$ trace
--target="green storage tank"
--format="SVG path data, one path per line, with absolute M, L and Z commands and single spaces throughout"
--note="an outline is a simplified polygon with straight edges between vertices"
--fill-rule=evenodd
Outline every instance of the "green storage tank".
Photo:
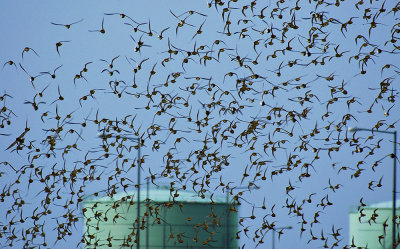
M 354 242 L 355 245 L 361 247 L 367 247 L 373 249 L 392 249 L 392 201 L 388 201 L 386 202 L 381 202 L 368 205 L 362 208 L 362 213 L 356 209 L 350 212 L 349 217 L 349 242 L 350 246 Z M 399 216 L 400 206 L 400 200 L 396 200 L 396 215 Z M 398 233 L 398 228 L 396 228 L 396 233 Z
M 157 249 L 166 248 L 237 248 L 237 241 L 236 236 L 238 220 L 237 209 L 231 206 L 226 197 L 213 197 L 212 202 L 209 197 L 202 198 L 196 193 L 187 191 L 171 192 L 168 187 L 162 188 L 140 191 L 140 223 L 137 219 L 137 192 L 121 193 L 115 195 L 111 198 L 107 196 L 101 198 L 86 200 L 82 210 L 85 223 L 84 236 L 86 248 L 137 248 L 137 239 L 139 239 L 139 248 Z M 139 237 L 135 235 L 138 231 L 139 223 Z

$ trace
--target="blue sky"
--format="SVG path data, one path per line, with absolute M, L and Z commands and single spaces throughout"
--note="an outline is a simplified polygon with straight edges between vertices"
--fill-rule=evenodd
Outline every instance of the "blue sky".
M 165 156 L 170 150 L 174 159 L 182 161 L 171 173 L 179 186 L 186 184 L 189 190 L 194 179 L 212 173 L 206 192 L 224 196 L 221 188 L 214 190 L 221 180 L 241 188 L 252 182 L 260 187 L 244 193 L 239 216 L 250 217 L 254 206 L 257 220 L 244 219 L 252 235 L 262 224 L 266 211 L 261 208 L 264 198 L 269 211 L 275 204 L 276 217 L 269 220 L 279 227 L 291 226 L 276 243 L 276 248 L 319 248 L 324 244 L 313 241 L 309 245 L 310 230 L 319 235 L 322 229 L 327 235 L 333 226 L 342 228 L 340 246 L 348 243 L 348 212 L 359 204 L 360 197 L 367 203 L 390 200 L 392 185 L 392 161 L 387 155 L 393 150 L 391 135 L 375 134 L 369 140 L 370 132 L 359 132 L 354 136 L 363 152 L 356 153 L 357 144 L 344 141 L 346 134 L 351 140 L 353 133 L 345 133 L 349 127 L 373 128 L 379 120 L 385 124 L 379 129 L 392 131 L 389 125 L 398 120 L 399 107 L 389 99 L 398 97 L 398 73 L 395 47 L 389 42 L 398 13 L 389 13 L 394 6 L 392 2 L 385 3 L 386 11 L 376 17 L 377 27 L 368 32 L 373 19 L 363 20 L 364 13 L 374 15 L 381 7 L 381 2 L 359 6 L 359 10 L 353 5 L 340 2 L 340 6 L 319 6 L 316 10 L 314 4 L 305 3 L 295 14 L 297 29 L 291 29 L 282 37 L 282 29 L 291 19 L 296 3 L 282 3 L 282 19 L 270 13 L 278 5 L 271 1 L 264 12 L 264 21 L 257 17 L 266 5 L 257 2 L 253 14 L 250 6 L 242 10 L 245 3 L 231 2 L 223 7 L 207 7 L 206 1 L 151 1 L 110 3 L 106 1 L 71 1 L 67 3 L 18 1 L 3 3 L 0 9 L 2 37 L 0 41 L 2 62 L 0 95 L 7 94 L 0 104 L 8 108 L 1 118 L 12 122 L 0 130 L 0 161 L 11 163 L 18 173 L 5 164 L 1 165 L 2 179 L 0 189 L 18 189 L 17 195 L 28 203 L 22 208 L 23 216 L 30 216 L 46 197 L 43 190 L 46 185 L 35 172 L 42 171 L 44 176 L 65 168 L 69 173 L 82 167 L 78 183 L 71 185 L 56 180 L 51 196 L 55 198 L 58 189 L 62 199 L 49 205 L 53 213 L 41 219 L 51 247 L 59 216 L 64 213 L 63 204 L 83 185 L 85 196 L 106 189 L 108 177 L 115 174 L 117 167 L 124 169 L 124 177 L 136 182 L 136 171 L 127 166 L 137 159 L 135 150 L 127 150 L 134 143 L 128 140 L 119 148 L 110 146 L 109 158 L 104 158 L 103 142 L 97 136 L 98 130 L 107 127 L 107 123 L 95 124 L 96 118 L 118 121 L 125 134 L 133 135 L 136 130 L 145 142 L 141 152 L 145 160 L 142 177 L 165 172 Z M 184 181 L 178 180 L 185 171 L 190 177 L 192 164 L 184 161 L 189 155 L 195 160 L 194 151 L 203 149 L 207 140 L 209 158 L 204 167 L 197 165 L 199 172 Z M 307 229 L 300 238 L 300 218 L 288 213 L 286 201 L 299 205 L 313 193 L 311 203 L 305 202 L 302 206 Z M 30 130 L 25 137 L 26 146 L 30 140 L 40 153 L 26 147 L 17 153 L 15 146 L 6 150 L 25 129 L 26 123 Z M 331 19 L 329 25 L 320 30 L 311 28 L 319 22 L 310 17 L 318 11 Z M 82 236 L 83 223 L 79 222 L 67 242 L 77 244 Z M 19 209 L 7 215 L 5 210 L 0 212 L 0 224 L 7 225 L 12 217 L 21 215 Z M 217 162 L 212 153 L 228 160 L 230 166 L 223 166 L 222 171 L 211 171 Z M 251 248 L 257 245 L 257 240 L 242 235 L 239 244 Z M 302 56 L 309 36 L 316 41 L 310 56 Z M 136 25 L 126 17 L 104 14 L 123 13 L 141 24 L 137 33 L 127 22 Z M 366 60 L 366 74 L 360 74 L 362 64 L 353 57 L 359 53 L 359 61 L 370 53 L 371 59 Z M 82 182 L 85 175 L 102 175 L 99 182 Z M 296 116 L 297 122 L 288 121 L 288 112 L 296 114 L 307 112 L 307 117 Z M 34 162 L 36 170 L 29 168 L 21 176 L 21 170 L 32 162 L 34 155 L 40 156 Z M 325 208 L 318 205 L 326 195 L 334 205 Z M 388 89 L 379 99 L 382 82 L 390 82 Z M 368 189 L 369 182 L 377 183 L 382 178 L 383 187 Z M 345 32 L 340 25 L 352 17 L 356 16 Z M 241 136 L 255 121 L 258 125 L 254 132 Z M 11 209 L 14 199 L 6 198 L 3 210 Z M 57 139 L 54 151 L 49 151 L 51 135 Z M 265 233 L 264 245 L 269 245 L 272 236 L 270 231 Z M 256 167 L 250 166 L 254 158 L 267 163 Z M 203 45 L 198 55 L 188 56 L 188 52 Z M 321 212 L 317 224 L 310 225 L 317 210 Z M 79 206 L 70 204 L 71 212 L 79 216 Z M 266 173 L 267 180 L 255 179 L 257 172 Z M 229 37 L 225 35 L 228 16 L 231 21 Z M 96 170 L 88 169 L 84 163 L 90 159 Z M 271 40 L 271 34 L 261 31 L 268 28 L 278 37 Z M 26 185 L 31 174 L 35 180 L 27 189 Z M 237 84 L 237 79 L 247 78 L 246 85 Z M 359 177 L 354 176 L 358 164 L 362 171 Z M 154 127 L 160 127 L 155 136 L 149 135 Z M 185 19 L 185 24 L 177 30 L 179 19 Z M 67 154 L 64 149 L 77 143 L 77 149 L 71 148 Z M 25 225 L 17 223 L 16 230 L 26 229 Z M 121 164 L 120 152 L 129 162 Z M 334 191 L 329 188 L 329 183 L 340 186 Z M 162 41 L 156 35 L 166 29 Z M 31 103 L 35 100 L 39 103 L 37 112 Z M 382 139 L 372 155 L 366 155 Z M 220 134 L 224 129 L 228 135 L 225 141 Z M 64 130 L 58 134 L 54 132 L 61 124 Z M 141 61 L 141 71 L 132 72 Z M 156 139 L 160 144 L 160 150 L 154 149 Z M 287 48 L 290 39 L 292 50 L 278 51 Z M 67 243 L 63 240 L 56 245 L 61 248 Z M 298 177 L 307 172 L 312 176 L 306 178 Z M 138 41 L 145 44 L 137 52 Z M 213 58 L 204 63 L 205 54 Z M 169 49 L 176 50 L 176 55 L 167 53 Z M 55 79 L 50 76 L 58 66 Z M 193 37 L 202 24 L 202 32 Z M 60 24 L 74 24 L 68 29 Z M 205 119 L 206 111 L 210 111 L 209 120 Z M 6 246 L 6 239 L 2 238 L 0 244 Z M 242 180 L 245 169 L 249 176 Z M 19 176 L 21 184 L 13 184 Z M 286 193 L 290 183 L 294 189 Z M 105 33 L 100 32 L 103 20 Z M 236 142 L 243 143 L 242 147 L 234 146 Z M 62 43 L 57 54 L 57 42 Z M 371 168 L 377 160 L 380 166 Z M 292 163 L 287 171 L 288 158 Z M 373 47 L 383 49 L 380 54 Z M 171 135 L 171 127 L 178 131 Z M 7 65 L 11 59 L 16 65 Z M 36 77 L 32 85 L 30 76 Z M 314 149 L 319 152 L 316 160 Z M 231 107 L 240 110 L 233 113 Z M 197 11 L 190 16 L 189 10 Z

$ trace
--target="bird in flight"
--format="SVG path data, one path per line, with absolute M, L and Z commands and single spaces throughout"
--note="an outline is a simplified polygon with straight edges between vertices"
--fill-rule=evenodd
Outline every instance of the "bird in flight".
M 66 29 L 70 29 L 72 25 L 78 24 L 79 23 L 83 21 L 85 19 L 80 19 L 80 20 L 67 24 L 63 24 L 51 22 L 52 25 L 60 26 L 64 26 Z

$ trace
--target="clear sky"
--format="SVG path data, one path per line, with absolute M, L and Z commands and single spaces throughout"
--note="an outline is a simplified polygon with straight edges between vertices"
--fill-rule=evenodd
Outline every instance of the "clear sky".
M 0 108 L 4 106 L 0 114 L 0 188 L 3 193 L 17 191 L 0 203 L 0 226 L 7 226 L 0 240 L 2 248 L 10 244 L 9 235 L 15 232 L 14 246 L 23 245 L 22 234 L 35 223 L 31 217 L 43 213 L 37 222 L 44 230 L 48 246 L 55 249 L 78 243 L 82 237 L 83 222 L 79 219 L 69 236 L 54 245 L 58 226 L 66 212 L 81 217 L 77 198 L 100 191 L 104 195 L 110 185 L 119 186 L 118 192 L 123 191 L 120 182 L 123 177 L 131 190 L 136 188 L 136 168 L 129 168 L 137 159 L 133 141 L 103 141 L 96 136 L 101 129 L 111 134 L 122 134 L 142 138 L 142 179 L 151 175 L 170 174 L 173 178 L 159 179 L 160 183 L 174 181 L 177 187 L 191 190 L 195 179 L 200 183 L 209 175 L 209 184 L 203 187 L 208 194 L 224 196 L 220 183 L 229 184 L 234 195 L 246 188 L 238 216 L 244 218 L 242 229 L 249 227 L 248 237 L 241 232 L 240 245 L 253 249 L 260 241 L 255 235 L 265 221 L 280 227 L 292 226 L 276 242 L 276 248 L 321 248 L 325 243 L 321 240 L 308 242 L 313 235 L 320 236 L 323 229 L 329 247 L 336 241 L 330 234 L 333 226 L 341 229 L 338 244 L 342 247 L 348 243 L 348 213 L 363 202 L 370 203 L 391 200 L 392 194 L 392 135 L 368 132 L 347 133 L 349 127 L 374 128 L 380 124 L 379 130 L 395 131 L 400 114 L 397 100 L 399 92 L 398 76 L 400 72 L 396 45 L 399 14 L 393 10 L 396 1 L 378 1 L 357 6 L 339 1 L 316 6 L 316 2 L 274 1 L 231 1 L 220 4 L 192 1 L 71 1 L 60 3 L 52 1 L 8 1 L 0 4 L 0 59 L 1 65 Z M 262 249 L 270 245 L 272 232 L 264 229 Z M 291 203 L 302 208 L 298 216 L 287 207 Z M 99 181 L 85 181 L 85 177 L 99 177 Z M 308 221 L 301 236 L 301 221 Z M 318 223 L 313 223 L 315 212 L 319 212 Z M 34 246 L 42 243 L 42 239 L 34 239 Z M 43 204 L 48 197 L 52 201 L 47 207 Z M 248 219 L 253 213 L 257 219 Z M 328 199 L 333 205 L 325 206 Z

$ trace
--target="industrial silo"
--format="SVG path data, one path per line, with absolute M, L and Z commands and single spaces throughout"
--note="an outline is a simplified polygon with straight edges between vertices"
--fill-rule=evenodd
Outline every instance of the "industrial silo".
M 362 207 L 354 208 L 349 215 L 349 244 L 365 248 L 366 247 L 374 249 L 392 249 L 392 208 L 392 201 L 388 201 L 386 202 L 382 202 L 376 203 Z M 400 207 L 400 200 L 396 200 L 396 214 L 399 215 Z M 398 226 L 396 229 L 396 233 L 400 232 Z
M 175 248 L 237 248 L 236 234 L 238 221 L 236 208 L 230 205 L 226 198 L 222 197 L 218 198 L 201 197 L 196 193 L 187 191 L 171 192 L 169 188 L 161 188 L 163 187 L 140 192 L 140 222 L 137 218 L 137 192 L 120 193 L 110 197 L 106 196 L 101 198 L 86 200 L 83 207 L 83 212 L 85 223 L 85 248 L 137 248 L 137 241 L 140 249 Z

